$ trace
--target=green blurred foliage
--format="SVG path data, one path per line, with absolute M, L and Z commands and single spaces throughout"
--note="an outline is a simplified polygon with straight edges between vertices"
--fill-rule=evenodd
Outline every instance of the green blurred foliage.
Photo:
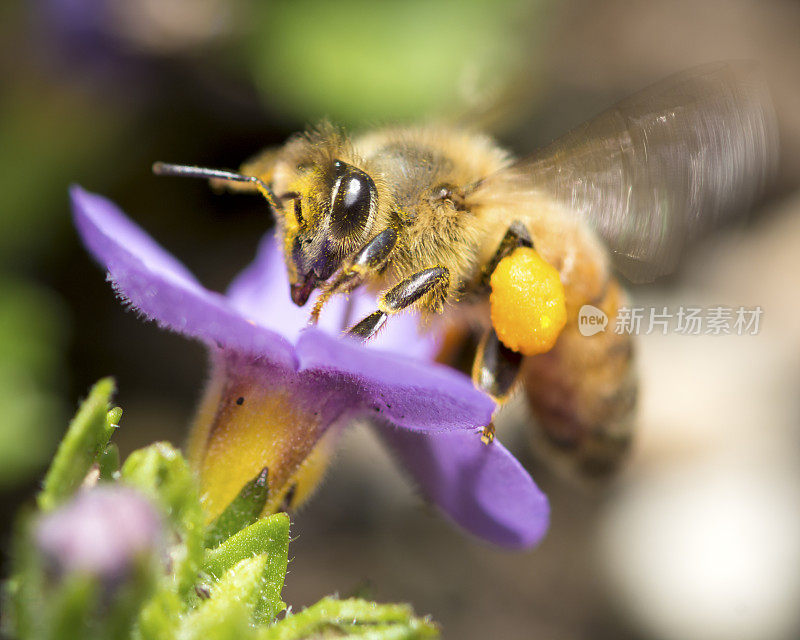
M 107 378 L 100 381 L 93 387 L 74 418 L 54 457 L 43 483 L 43 488 L 37 498 L 39 508 L 45 511 L 52 510 L 65 500 L 73 495 L 88 473 L 93 464 L 97 463 L 107 446 L 121 415 L 119 410 L 112 411 L 110 400 L 116 388 L 113 379 Z
M 326 117 L 345 124 L 358 124 L 438 117 L 456 117 L 505 95 L 535 63 L 533 56 L 539 33 L 529 31 L 532 24 L 542 29 L 545 1 L 521 3 L 517 0 L 409 0 L 328 2 L 324 0 L 287 0 L 252 4 L 252 21 L 248 29 L 248 62 L 267 105 L 308 121 Z
M 230 535 L 223 536 L 218 525 L 205 526 L 195 479 L 182 455 L 168 443 L 157 443 L 131 453 L 118 472 L 111 470 L 106 481 L 98 470 L 109 449 L 108 440 L 117 428 L 122 410 L 110 408 L 113 380 L 98 381 L 77 412 L 56 454 L 37 502 L 42 512 L 22 514 L 15 539 L 12 576 L 4 586 L 3 632 L 19 639 L 76 640 L 168 640 L 172 638 L 184 640 L 301 640 L 324 637 L 390 639 L 438 638 L 438 628 L 426 618 L 418 618 L 407 605 L 383 605 L 362 600 L 327 598 L 302 611 L 279 616 L 287 608 L 281 597 L 288 565 L 290 518 L 283 512 L 246 524 L 251 518 L 240 519 L 238 528 L 230 517 L 225 526 Z M 70 508 L 69 501 L 80 491 L 91 492 L 98 482 L 117 483 L 136 488 L 158 508 L 164 529 L 144 550 L 129 551 L 110 542 L 109 551 L 96 549 L 100 558 L 109 553 L 123 554 L 114 565 L 125 567 L 110 574 L 70 568 L 69 559 L 51 555 L 75 553 L 71 545 L 58 545 L 46 551 L 37 544 L 37 527 L 47 511 Z M 241 512 L 241 505 L 262 498 L 260 476 L 243 488 L 230 513 Z M 62 526 L 82 536 L 84 528 L 62 521 Z M 153 541 L 166 539 L 166 550 Z
M 169 444 L 161 442 L 133 452 L 121 467 L 121 480 L 136 487 L 155 500 L 167 515 L 174 537 L 170 540 L 168 551 L 176 591 L 180 597 L 185 597 L 193 587 L 202 560 L 203 538 L 203 516 L 193 474 L 180 452 Z
M 45 77 L 36 82 L 26 77 L 0 98 L 0 192 L 4 201 L 0 213 L 0 265 L 19 263 L 29 266 L 32 259 L 51 249 L 66 225 L 61 215 L 66 197 L 64 186 L 80 177 L 75 168 L 93 166 L 101 174 L 109 170 L 106 160 L 108 149 L 120 146 L 121 127 L 125 124 L 119 112 L 111 111 L 76 87 L 65 83 L 51 83 Z
M 53 450 L 59 424 L 65 416 L 64 404 L 56 392 L 62 387 L 59 378 L 64 375 L 64 363 L 61 355 L 68 332 L 64 306 L 49 292 L 22 279 L 5 276 L 0 271 L 0 487 L 12 484 L 42 466 Z

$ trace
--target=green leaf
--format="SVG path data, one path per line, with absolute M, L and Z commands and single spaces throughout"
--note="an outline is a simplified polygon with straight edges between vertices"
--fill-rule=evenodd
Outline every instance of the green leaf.
M 212 587 L 209 598 L 205 600 L 191 613 L 187 617 L 179 635 L 186 638 L 225 638 L 238 639 L 251 628 L 251 621 L 258 623 L 264 620 L 263 615 L 265 594 L 270 591 L 271 558 L 267 553 L 241 560 L 226 572 L 224 576 Z
M 188 595 L 195 584 L 203 552 L 203 513 L 200 505 L 194 478 L 183 456 L 173 447 L 167 443 L 157 443 L 136 451 L 126 459 L 121 471 L 121 480 L 138 488 L 153 498 L 163 511 L 173 535 L 168 550 L 176 589 L 181 597 Z
M 333 598 L 324 598 L 317 603 L 296 614 L 290 615 L 260 633 L 257 640 L 300 640 L 308 638 L 330 637 L 343 638 L 372 638 L 376 640 L 437 638 L 439 634 L 438 627 L 428 619 L 414 616 L 413 610 L 407 605 L 391 604 L 385 605 L 357 599 L 340 600 Z
M 246 604 L 235 599 L 224 599 L 225 604 L 218 607 L 209 602 L 206 606 L 187 615 L 174 637 L 184 640 L 247 640 L 253 637 L 255 632 L 249 621 L 250 617 L 250 610 Z
M 175 637 L 184 607 L 182 601 L 176 592 L 168 587 L 170 583 L 163 580 L 160 588 L 155 594 L 143 607 L 132 637 L 137 640 L 163 640 Z
M 263 510 L 268 498 L 268 470 L 265 466 L 258 475 L 245 485 L 239 494 L 208 528 L 205 539 L 205 547 L 211 548 L 216 546 L 245 527 L 256 521 Z
M 52 509 L 69 497 L 76 491 L 100 453 L 104 450 L 116 426 L 108 419 L 110 399 L 115 390 L 115 384 L 112 378 L 105 378 L 96 383 L 74 417 L 50 467 L 44 481 L 44 487 L 37 499 L 39 507 L 46 511 Z
M 106 421 L 109 428 L 114 429 L 118 428 L 121 419 L 123 414 L 123 411 L 121 407 L 114 407 L 109 410 L 106 416 Z
M 98 458 L 99 471 L 101 480 L 110 481 L 116 479 L 120 468 L 120 459 L 119 450 L 115 443 L 109 443 L 105 448 Z
M 43 623 L 42 608 L 44 604 L 43 591 L 44 586 L 43 573 L 41 569 L 41 558 L 36 554 L 30 530 L 33 514 L 26 509 L 15 519 L 10 558 L 12 562 L 12 576 L 3 586 L 3 599 L 2 632 L 3 636 L 24 638 L 41 637 L 43 633 Z
M 336 639 L 366 640 L 414 640 L 438 637 L 438 633 L 435 629 L 422 626 L 417 621 L 413 620 L 408 623 L 397 622 L 384 624 L 354 625 L 339 625 L 332 634 Z M 323 632 L 321 637 L 326 637 Z
M 285 606 L 281 598 L 288 562 L 288 552 L 290 520 L 287 514 L 279 513 L 258 521 L 234 535 L 214 549 L 207 551 L 203 565 L 203 571 L 219 581 L 243 560 L 255 557 L 263 557 L 264 561 L 260 600 L 254 611 L 255 622 L 272 620 Z
M 67 638 L 87 638 L 92 636 L 89 632 L 92 619 L 92 614 L 98 599 L 98 584 L 89 575 L 75 574 L 70 576 L 53 595 L 47 599 L 45 609 L 48 619 L 47 630 L 44 637 L 50 640 L 63 640 Z
M 142 609 L 163 587 L 163 566 L 160 558 L 153 554 L 148 554 L 137 562 L 123 584 L 115 585 L 105 585 L 104 595 L 107 599 L 113 588 L 113 595 L 109 602 L 101 602 L 97 612 L 97 633 L 92 637 L 103 638 L 109 640 L 129 640 L 133 629 Z M 66 634 L 65 638 L 74 637 Z

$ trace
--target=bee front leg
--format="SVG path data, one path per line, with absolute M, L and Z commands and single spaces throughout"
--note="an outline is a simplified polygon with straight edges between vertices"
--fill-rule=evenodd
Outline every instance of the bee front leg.
M 357 336 L 366 340 L 373 336 L 384 324 L 389 315 L 400 312 L 412 305 L 425 295 L 432 292 L 443 295 L 449 285 L 450 277 L 449 270 L 444 267 L 433 267 L 418 272 L 408 277 L 382 295 L 376 311 L 367 316 L 348 331 L 350 335 Z
M 369 272 L 377 270 L 383 266 L 397 242 L 397 231 L 390 227 L 375 236 L 356 253 L 349 262 L 342 267 L 336 277 L 323 290 L 315 303 L 310 315 L 310 324 L 318 323 L 319 316 L 324 305 L 331 296 L 337 293 L 345 293 L 351 291 L 361 284 Z

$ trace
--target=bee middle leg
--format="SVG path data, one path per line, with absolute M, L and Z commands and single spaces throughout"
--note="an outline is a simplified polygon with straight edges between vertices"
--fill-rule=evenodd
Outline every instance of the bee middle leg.
M 449 270 L 444 267 L 437 266 L 417 272 L 408 277 L 382 295 L 379 301 L 378 309 L 364 318 L 358 323 L 348 330 L 348 334 L 368 340 L 382 327 L 389 315 L 399 312 L 409 307 L 427 294 L 432 293 L 443 296 L 449 285 L 450 277 Z
M 362 283 L 369 272 L 378 270 L 382 268 L 397 243 L 397 231 L 390 227 L 375 236 L 362 247 L 340 270 L 338 274 L 322 291 L 312 309 L 310 316 L 311 325 L 317 323 L 323 306 L 332 295 L 339 293 L 346 293 L 353 290 Z

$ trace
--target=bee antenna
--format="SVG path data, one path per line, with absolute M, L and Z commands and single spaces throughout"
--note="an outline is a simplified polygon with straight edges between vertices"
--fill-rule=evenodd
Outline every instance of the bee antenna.
M 176 176 L 206 179 L 216 179 L 252 183 L 267 200 L 273 208 L 278 208 L 278 199 L 270 187 L 262 180 L 254 176 L 247 176 L 232 171 L 166 163 L 162 162 L 155 162 L 152 166 L 153 173 L 160 176 Z

